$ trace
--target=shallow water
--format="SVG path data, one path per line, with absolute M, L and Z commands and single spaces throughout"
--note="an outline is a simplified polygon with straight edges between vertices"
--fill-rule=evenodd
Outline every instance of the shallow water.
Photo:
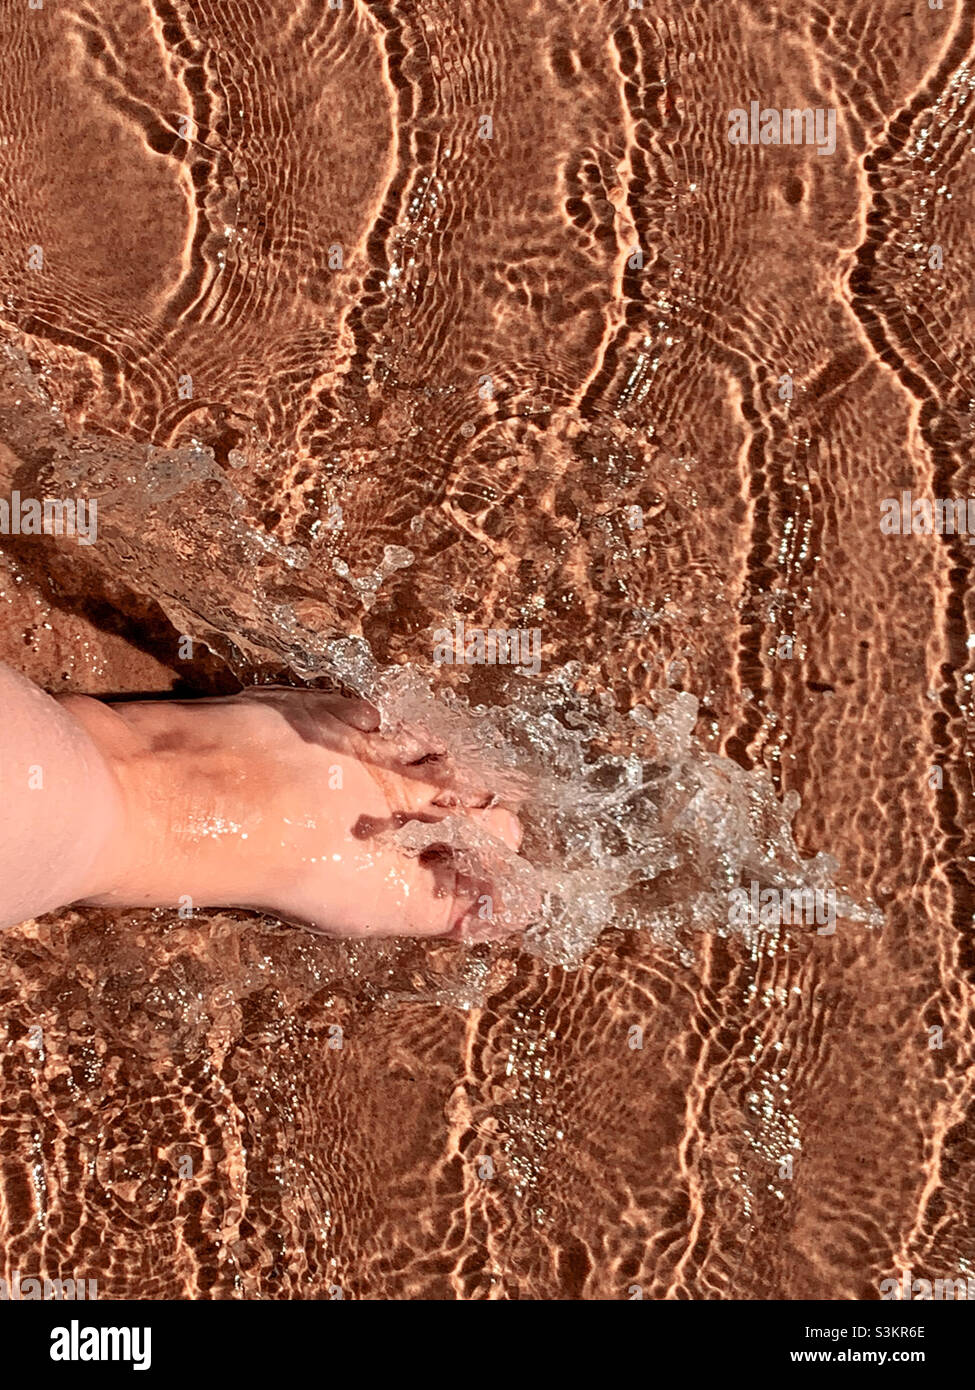
M 971 1131 L 971 556 L 964 538 L 882 536 L 879 501 L 904 489 L 944 498 L 971 493 L 972 10 L 861 4 L 842 14 L 796 4 L 663 7 L 644 5 L 389 6 L 69 5 L 6 14 L 0 150 L 0 465 L 5 493 L 98 498 L 98 543 L 11 536 L 3 541 L 4 658 L 53 690 L 226 692 L 243 682 L 336 679 L 377 699 L 388 722 L 432 726 L 474 766 L 532 785 L 525 855 L 545 911 L 525 937 L 507 944 L 332 943 L 249 914 L 67 912 L 7 932 L 0 943 L 4 1126 L 0 1203 L 6 1270 L 97 1277 L 101 1297 L 627 1298 L 875 1297 L 886 1276 L 963 1277 L 972 1258 Z M 730 928 L 727 891 L 753 878 L 768 886 L 837 885 L 843 910 L 833 936 L 805 927 Z M 466 624 L 542 630 L 540 676 L 433 665 L 435 630 Z M 837 151 L 728 144 L 727 112 L 759 96 L 771 107 L 836 107 Z

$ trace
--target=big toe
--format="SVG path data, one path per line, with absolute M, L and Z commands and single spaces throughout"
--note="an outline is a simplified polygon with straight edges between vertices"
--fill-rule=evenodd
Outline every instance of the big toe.
M 506 808 L 499 806 L 481 810 L 470 810 L 467 814 L 515 852 L 519 850 L 523 836 L 523 830 L 519 818 L 511 811 Z

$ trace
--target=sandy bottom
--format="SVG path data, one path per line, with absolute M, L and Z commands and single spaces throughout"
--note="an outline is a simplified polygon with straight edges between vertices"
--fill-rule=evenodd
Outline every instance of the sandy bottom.
M 966 537 L 881 535 L 883 498 L 974 493 L 972 9 L 884 3 L 829 12 L 788 0 L 751 7 L 556 5 L 389 8 L 346 5 L 16 7 L 0 49 L 0 184 L 0 494 L 98 497 L 99 541 L 5 536 L 0 557 L 0 656 L 52 691 L 227 693 L 248 682 L 321 676 L 333 638 L 363 634 L 379 660 L 430 672 L 435 629 L 456 622 L 543 630 L 545 675 L 573 660 L 579 685 L 628 707 L 664 685 L 696 696 L 699 743 L 802 797 L 795 835 L 804 853 L 830 852 L 850 893 L 882 909 L 883 927 L 841 922 L 834 936 L 772 929 L 757 943 L 701 919 L 673 945 L 614 922 L 571 968 L 519 947 L 323 941 L 252 914 L 64 911 L 0 938 L 0 1274 L 96 1277 L 101 1297 L 232 1298 L 875 1298 L 887 1276 L 966 1277 L 973 1246 L 971 775 L 972 557 Z M 729 144 L 728 112 L 753 100 L 837 110 L 837 149 Z M 480 671 L 443 675 L 478 698 L 499 698 Z

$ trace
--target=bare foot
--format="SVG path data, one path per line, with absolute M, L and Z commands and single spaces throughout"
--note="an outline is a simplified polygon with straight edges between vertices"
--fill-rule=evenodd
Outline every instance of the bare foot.
M 479 805 L 459 805 L 448 762 L 439 749 L 401 740 L 398 745 L 378 733 L 378 715 L 370 705 L 323 692 L 255 689 L 229 699 L 105 704 L 83 697 L 62 697 L 73 716 L 83 723 L 117 775 L 126 810 L 123 830 L 107 848 L 94 881 L 104 886 L 86 901 L 107 905 L 237 906 L 266 910 L 335 935 L 492 936 L 492 883 L 459 873 L 452 853 L 435 845 L 412 857 L 383 837 L 411 822 L 437 822 L 456 815 L 490 835 L 499 850 L 517 851 L 521 836 L 515 813 L 482 797 Z

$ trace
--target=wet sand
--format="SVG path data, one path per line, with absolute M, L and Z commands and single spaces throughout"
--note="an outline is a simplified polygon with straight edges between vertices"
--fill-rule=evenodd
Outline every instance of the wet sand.
M 689 965 L 649 934 L 608 929 L 578 967 L 554 967 L 518 947 L 324 942 L 254 915 L 66 912 L 8 931 L 0 942 L 3 1134 L 0 1143 L 1 1273 L 96 1276 L 101 1298 L 628 1298 L 875 1298 L 887 1276 L 965 1277 L 972 1255 L 971 550 L 963 538 L 881 536 L 880 500 L 901 493 L 966 497 L 972 489 L 972 10 L 861 4 L 841 13 L 794 4 L 661 8 L 637 10 L 618 5 L 477 8 L 178 5 L 20 8 L 3 21 L 0 260 L 0 491 L 97 483 L 103 502 L 99 544 L 3 539 L 1 657 L 53 691 L 223 693 L 250 679 L 296 679 L 311 635 L 365 634 L 380 660 L 431 666 L 431 629 L 454 619 L 544 629 L 545 669 L 578 660 L 581 684 L 631 704 L 667 682 L 698 696 L 700 741 L 801 795 L 796 836 L 805 853 L 831 852 L 854 891 L 884 909 L 883 929 L 840 923 L 833 937 L 785 927 L 755 948 L 700 921 Z M 758 97 L 770 107 L 836 107 L 838 149 L 730 146 L 726 113 Z M 173 476 L 145 459 L 147 445 L 182 450 Z M 208 642 L 180 659 L 181 633 Z M 190 480 L 197 445 L 213 463 Z

